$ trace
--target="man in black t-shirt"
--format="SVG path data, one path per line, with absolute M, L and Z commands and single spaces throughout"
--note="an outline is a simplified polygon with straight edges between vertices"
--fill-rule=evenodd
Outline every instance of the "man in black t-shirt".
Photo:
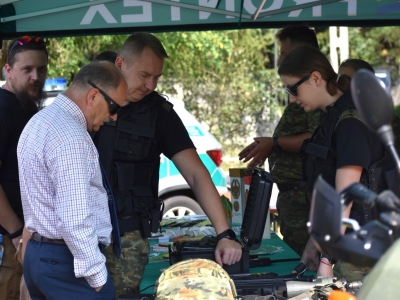
M 19 299 L 19 290 L 22 271 L 22 267 L 13 259 L 23 231 L 23 214 L 21 200 L 19 180 L 17 155 L 16 151 L 19 138 L 22 131 L 28 121 L 38 110 L 44 98 L 43 88 L 47 73 L 48 54 L 45 43 L 38 37 L 25 36 L 12 41 L 8 49 L 8 58 L 5 66 L 6 74 L 6 83 L 0 88 L 0 232 L 3 236 L 4 254 L 0 271 L 0 300 Z
M 154 91 L 163 68 L 164 59 L 169 57 L 160 41 L 154 35 L 139 32 L 128 37 L 118 54 L 115 64 L 120 68 L 128 83 L 128 99 L 118 114 L 118 120 L 104 125 L 94 139 L 99 151 L 100 159 L 108 175 L 115 199 L 123 248 L 120 260 L 113 255 L 111 247 L 105 249 L 108 269 L 115 286 L 118 296 L 136 292 L 148 260 L 149 244 L 147 239 L 157 227 L 158 219 L 149 217 L 149 209 L 153 213 L 158 201 L 158 186 L 160 155 L 162 153 L 173 162 L 192 189 L 200 205 L 211 221 L 218 235 L 218 244 L 215 251 L 216 261 L 221 264 L 232 264 L 240 260 L 241 254 L 241 247 L 235 240 L 229 228 L 218 192 L 213 184 L 209 173 L 201 161 L 183 124 L 170 103 Z

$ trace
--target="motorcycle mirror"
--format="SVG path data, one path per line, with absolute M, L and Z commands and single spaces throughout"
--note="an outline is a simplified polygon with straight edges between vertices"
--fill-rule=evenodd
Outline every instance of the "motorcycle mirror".
M 384 125 L 392 124 L 391 123 L 394 111 L 393 102 L 391 95 L 388 92 L 383 86 L 383 82 L 374 75 L 371 71 L 364 69 L 360 69 L 355 74 L 351 80 L 351 91 L 354 103 L 363 120 L 371 130 L 376 131 Z

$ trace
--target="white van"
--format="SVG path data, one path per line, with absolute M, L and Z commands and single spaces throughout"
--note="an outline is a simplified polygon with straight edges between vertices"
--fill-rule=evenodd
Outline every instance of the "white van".
M 195 146 L 200 158 L 210 174 L 213 182 L 220 194 L 227 193 L 226 177 L 223 171 L 219 167 L 222 162 L 222 152 L 220 143 L 215 138 L 194 116 L 185 109 L 184 101 L 172 97 L 168 97 L 170 102 L 174 105 L 174 109 L 182 120 Z M 204 214 L 200 206 L 197 202 L 193 192 L 172 161 L 162 155 L 161 160 L 159 178 L 159 197 L 164 200 L 164 216 L 180 216 L 198 214 Z M 59 83 L 64 84 L 64 81 L 57 79 L 47 79 L 44 87 L 48 94 L 48 98 L 45 102 L 45 106 L 51 104 L 56 96 L 60 91 L 60 87 Z

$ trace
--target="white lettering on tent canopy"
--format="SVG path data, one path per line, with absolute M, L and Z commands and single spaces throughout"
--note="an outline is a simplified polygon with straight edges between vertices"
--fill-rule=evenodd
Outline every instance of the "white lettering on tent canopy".
M 171 21 L 179 21 L 181 20 L 180 15 L 180 7 L 171 6 Z M 181 2 L 178 0 L 172 0 L 170 1 L 177 2 Z
M 98 5 L 95 5 L 90 7 L 82 20 L 80 24 L 83 25 L 87 25 L 91 23 L 93 19 L 97 12 L 101 13 L 100 14 L 108 24 L 113 23 L 117 23 L 117 21 L 112 15 L 103 3 Z
M 357 0 L 344 0 L 340 2 L 347 2 L 348 4 L 348 16 L 356 16 L 356 14 Z M 312 16 L 315 17 L 322 17 L 322 7 L 323 6 L 319 5 L 318 6 L 314 6 L 312 9 Z M 293 0 L 296 4 L 297 5 L 314 2 L 319 0 Z M 299 16 L 302 11 L 302 9 L 298 10 L 295 10 L 289 13 L 289 17 L 299 17 Z
M 121 14 L 121 23 L 137 23 L 152 22 L 152 3 L 150 2 L 137 0 L 123 0 L 123 7 L 142 7 L 142 14 Z M 89 7 L 80 24 L 81 25 L 90 25 L 92 22 L 97 12 L 99 13 L 106 23 L 110 24 L 114 23 L 118 23 L 117 21 L 107 8 L 105 4 L 97 4 Z M 272 0 L 266 3 L 271 3 L 267 8 L 263 8 L 260 12 L 266 12 L 281 9 L 283 5 L 283 0 Z M 357 16 L 357 0 L 342 0 L 341 2 L 348 2 L 348 7 L 347 16 Z M 253 0 L 244 0 L 243 5 L 243 13 L 254 14 L 258 7 L 253 4 Z M 181 7 L 171 6 L 171 21 L 181 21 Z M 198 5 L 205 7 L 215 8 L 219 0 L 198 0 Z M 225 10 L 235 12 L 235 0 L 225 0 Z M 313 17 L 322 17 L 322 10 L 321 5 L 317 5 L 312 8 L 312 13 Z M 210 12 L 199 11 L 199 20 L 205 20 L 209 18 L 211 14 Z M 299 17 L 303 9 L 291 11 L 287 16 L 293 18 Z M 297 5 L 314 2 L 319 0 L 293 0 Z M 180 0 L 171 0 L 171 2 L 180 2 Z M 231 16 L 224 16 L 227 18 L 235 18 Z
M 214 8 L 215 8 L 218 2 L 218 0 L 199 0 L 199 6 Z M 199 13 L 199 19 L 202 20 L 208 19 L 208 18 L 211 14 L 212 13 L 201 11 Z
M 180 7 L 171 6 L 171 21 L 180 21 L 181 19 L 180 11 Z M 218 0 L 199 0 L 199 6 L 201 6 L 215 8 L 216 4 L 217 4 Z M 230 11 L 234 12 L 235 10 L 235 0 L 227 0 L 225 1 L 226 7 L 226 11 Z M 211 14 L 212 13 L 201 11 L 199 11 L 199 18 L 200 20 L 207 19 Z M 180 2 L 180 0 L 172 0 L 170 1 L 176 2 Z M 232 16 L 228 16 L 227 14 L 226 18 L 235 18 Z
M 143 10 L 143 14 L 137 14 L 121 15 L 121 23 L 147 22 L 152 22 L 152 3 L 148 2 L 136 0 L 123 0 L 123 6 L 126 7 L 141 6 Z M 96 5 L 90 7 L 79 25 L 90 25 L 97 12 L 98 12 L 108 24 L 117 23 L 117 21 L 103 3 L 102 4 Z
M 121 15 L 121 19 L 122 23 L 146 22 L 152 22 L 152 7 L 151 3 L 143 1 L 135 0 L 124 0 L 124 7 L 137 6 L 142 6 L 143 8 L 143 14 L 137 14 Z

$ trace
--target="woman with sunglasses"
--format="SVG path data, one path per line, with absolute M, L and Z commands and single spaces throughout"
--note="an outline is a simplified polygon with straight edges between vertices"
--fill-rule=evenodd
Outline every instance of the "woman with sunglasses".
M 278 72 L 290 96 L 290 101 L 298 103 L 307 112 L 319 109 L 325 112 L 320 124 L 310 140 L 304 142 L 302 152 L 305 158 L 303 171 L 308 187 L 311 192 L 316 179 L 320 175 L 339 192 L 354 182 L 362 182 L 374 190 L 373 183 L 381 188 L 382 178 L 374 178 L 365 176 L 370 172 L 372 167 L 385 156 L 385 148 L 378 138 L 358 117 L 350 93 L 350 77 L 346 75 L 340 75 L 336 74 L 327 58 L 318 50 L 305 46 L 299 46 L 289 53 L 280 66 Z M 310 240 L 301 261 L 311 270 L 318 269 L 318 275 L 325 276 L 332 276 L 332 269 L 333 259 L 327 255 L 322 254 L 318 258 L 318 252 Z M 343 217 L 356 219 L 361 225 L 369 221 L 371 214 L 358 205 L 352 203 L 343 213 Z M 353 273 L 360 278 L 350 278 L 354 280 L 361 280 L 365 270 L 360 268 Z

